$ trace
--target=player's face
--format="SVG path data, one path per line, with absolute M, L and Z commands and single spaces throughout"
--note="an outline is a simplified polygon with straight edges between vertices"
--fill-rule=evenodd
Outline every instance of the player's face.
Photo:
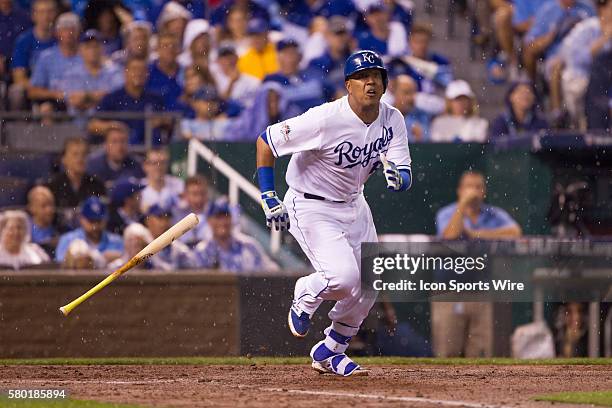
M 379 105 L 378 104 L 384 92 L 384 86 L 381 72 L 377 69 L 365 69 L 367 70 L 360 71 L 351 76 L 347 81 L 347 90 L 350 97 L 359 104 L 363 106 Z

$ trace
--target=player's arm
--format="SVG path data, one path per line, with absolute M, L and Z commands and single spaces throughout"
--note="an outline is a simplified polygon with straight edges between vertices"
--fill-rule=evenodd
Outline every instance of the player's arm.
M 256 161 L 258 176 L 258 180 L 261 193 L 261 203 L 266 216 L 267 226 L 279 230 L 288 230 L 290 225 L 288 214 L 285 205 L 279 198 L 275 190 L 274 169 L 275 157 L 269 143 L 266 129 L 258 138 L 256 144 L 257 153 L 256 154 Z
M 411 158 L 408 144 L 407 129 L 404 120 L 399 111 L 395 111 L 392 118 L 391 124 L 395 134 L 392 138 L 388 151 L 385 153 L 380 152 L 380 157 L 383 167 L 383 173 L 387 182 L 387 189 L 398 192 L 407 190 L 412 186 L 411 163 Z

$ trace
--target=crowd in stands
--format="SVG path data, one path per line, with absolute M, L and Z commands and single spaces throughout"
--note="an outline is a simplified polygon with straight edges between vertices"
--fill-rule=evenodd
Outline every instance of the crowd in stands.
M 35 265 L 51 266 L 52 262 L 66 269 L 112 269 L 119 266 L 189 213 L 194 212 L 201 219 L 197 226 L 141 266 L 169 271 L 194 268 L 218 269 L 226 272 L 243 273 L 262 270 L 275 271 L 279 268 L 269 257 L 257 241 L 241 232 L 239 207 L 231 206 L 225 196 L 213 197 L 207 178 L 198 175 L 182 180 L 168 174 L 169 155 L 165 147 L 156 147 L 148 151 L 144 163 L 127 153 L 128 130 L 124 124 L 118 124 L 107 133 L 104 149 L 99 152 L 89 153 L 89 143 L 83 138 L 71 138 L 66 141 L 61 159 L 62 169 L 46 182 L 32 187 L 27 196 L 27 205 L 22 209 L 11 209 L 0 212 L 0 269 L 19 269 Z M 98 174 L 89 172 L 91 166 L 105 169 Z
M 493 41 L 495 53 L 488 65 L 491 82 L 517 90 L 504 112 L 490 125 L 478 116 L 477 92 L 455 75 L 454 64 L 439 50 L 431 50 L 433 28 L 420 22 L 411 2 L 392 0 L 346 0 L 330 2 L 241 0 L 193 1 L 73 0 L 3 0 L 0 4 L 0 71 L 3 107 L 8 110 L 31 110 L 44 116 L 42 123 L 53 123 L 52 112 L 68 112 L 86 125 L 90 141 L 97 143 L 115 121 L 89 115 L 96 112 L 175 112 L 177 116 L 160 116 L 151 121 L 154 145 L 184 139 L 251 141 L 270 124 L 345 94 L 343 68 L 345 58 L 356 49 L 373 49 L 384 57 L 391 79 L 385 100 L 403 110 L 414 141 L 458 141 L 485 142 L 499 136 L 551 127 L 579 129 L 609 129 L 611 85 L 608 64 L 612 50 L 612 6 L 608 0 L 482 0 L 474 2 L 478 26 L 474 41 Z M 124 117 L 122 121 L 129 126 L 129 144 L 143 144 L 145 136 L 144 120 Z M 519 105 L 533 105 L 525 112 L 514 111 Z M 416 86 L 412 96 L 400 96 Z
M 239 210 L 209 197 L 207 179 L 195 177 L 184 180 L 170 175 L 167 143 L 194 138 L 206 141 L 253 141 L 268 125 L 302 113 L 314 106 L 344 96 L 344 62 L 355 49 L 373 49 L 383 56 L 389 72 L 389 86 L 383 98 L 403 113 L 411 142 L 487 142 L 496 138 L 553 128 L 610 130 L 612 77 L 612 0 L 484 0 L 475 2 L 478 30 L 473 41 L 493 41 L 495 54 L 487 66 L 492 84 L 508 89 L 498 116 L 490 122 L 479 115 L 478 89 L 456 75 L 456 65 L 440 49 L 432 50 L 433 28 L 419 20 L 411 2 L 394 0 L 288 1 L 221 0 L 204 2 L 191 0 L 0 0 L 0 103 L 2 110 L 31 111 L 40 116 L 43 127 L 61 119 L 52 113 L 65 112 L 83 128 L 81 136 L 66 140 L 57 171 L 50 174 L 49 179 L 29 191 L 26 211 L 6 211 L 0 221 L 0 264 L 18 266 L 55 261 L 66 265 L 108 267 L 130 257 L 139 247 L 189 212 L 197 213 L 204 222 L 172 246 L 156 261 L 161 268 L 205 266 L 235 271 L 274 266 L 255 241 L 239 233 Z M 152 147 L 143 157 L 130 153 L 133 146 L 145 143 L 149 127 Z M 109 113 L 173 113 L 149 118 L 105 115 Z

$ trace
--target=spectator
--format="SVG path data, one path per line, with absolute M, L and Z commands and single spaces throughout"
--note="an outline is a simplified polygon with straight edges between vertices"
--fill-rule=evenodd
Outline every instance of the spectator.
M 229 9 L 226 19 L 225 24 L 219 27 L 218 32 L 218 44 L 231 44 L 235 49 L 238 56 L 242 56 L 249 48 L 249 40 L 247 32 L 247 27 L 249 19 L 248 12 L 243 8 L 235 6 Z
M 267 255 L 256 241 L 252 238 L 232 231 L 232 222 L 230 206 L 225 198 L 220 198 L 210 205 L 207 218 L 212 234 L 211 238 L 204 240 L 197 245 L 194 251 L 199 267 L 210 269 L 218 269 L 225 272 L 242 273 L 256 271 L 275 271 L 279 268 Z
M 198 265 L 194 255 L 188 247 L 182 242 L 175 240 L 168 246 L 159 252 L 151 259 L 155 268 L 168 271 L 173 271 L 177 269 L 183 269 L 194 268 Z M 149 208 L 145 221 L 147 227 L 154 238 L 158 237 L 172 226 L 172 217 L 169 211 L 156 204 Z
M 588 130 L 606 131 L 608 134 L 612 128 L 612 70 L 609 69 L 612 64 L 612 50 L 604 52 L 595 58 L 591 69 L 589 86 L 587 88 L 585 100 Z
M 197 19 L 189 22 L 185 30 L 185 35 L 183 41 L 183 46 L 182 53 L 178 57 L 178 61 L 182 67 L 187 67 L 193 65 L 197 65 L 203 67 L 208 67 L 211 49 L 210 26 L 206 20 L 202 19 Z
M 62 265 L 62 269 L 73 270 L 87 270 L 104 268 L 106 264 L 105 257 L 96 250 L 96 249 L 89 246 L 85 240 L 77 239 L 71 242 L 66 252 Z
M 193 65 L 184 69 L 184 82 L 181 95 L 178 99 L 176 103 L 172 108 L 173 111 L 177 111 L 182 113 L 184 118 L 193 118 L 196 116 L 192 106 L 193 102 L 193 97 L 197 91 L 206 86 L 211 86 L 216 88 L 216 82 L 208 67 L 204 67 Z
M 596 4 L 598 16 L 586 19 L 577 24 L 563 41 L 559 52 L 564 72 L 556 78 L 561 83 L 553 85 L 561 88 L 564 102 L 563 106 L 569 111 L 574 126 L 586 130 L 586 120 L 584 106 L 584 97 L 589 81 L 590 70 L 594 59 L 602 52 L 612 50 L 612 0 L 598 0 Z M 562 106 L 561 101 L 556 101 L 555 106 Z
M 260 19 L 269 25 L 270 17 L 268 12 L 264 7 L 260 6 L 257 2 L 249 0 L 224 0 L 213 12 L 211 16 L 211 24 L 215 26 L 227 24 L 227 20 L 229 17 L 229 10 L 234 9 L 243 9 L 251 19 Z
M 414 65 L 409 63 L 407 73 L 416 80 L 420 91 L 427 93 L 434 93 L 437 87 L 445 88 L 454 79 L 451 65 L 449 60 L 440 54 L 431 51 L 430 46 L 433 36 L 433 32 L 430 26 L 419 23 L 415 23 L 412 28 L 409 39 L 409 46 L 412 57 L 435 64 L 435 70 L 431 75 Z
M 310 62 L 308 70 L 311 77 L 317 76 L 324 79 L 325 83 L 333 89 L 335 99 L 345 94 L 345 85 L 344 68 L 345 62 L 351 52 L 351 35 L 345 19 L 339 16 L 333 16 L 329 21 L 325 35 L 327 50 L 322 56 L 314 59 Z
M 475 96 L 468 83 L 463 80 L 455 80 L 449 84 L 446 90 L 447 108 L 447 113 L 440 116 L 434 119 L 431 128 L 431 140 L 434 142 L 474 142 L 483 143 L 487 141 L 487 132 L 488 124 L 486 120 L 478 116 L 476 111 L 477 107 Z
M 524 132 L 533 132 L 542 129 L 548 128 L 548 124 L 545 120 L 540 118 L 537 111 L 535 88 L 531 82 L 525 81 L 523 82 L 515 82 L 509 89 L 505 98 L 506 108 L 505 112 L 501 113 L 493 122 L 490 129 L 490 140 L 496 137 L 503 136 L 516 136 Z
M 250 107 L 253 102 L 255 94 L 260 84 L 258 79 L 249 75 L 241 73 L 238 69 L 238 57 L 235 49 L 230 45 L 219 46 L 217 64 L 218 69 L 214 71 L 215 82 L 223 100 L 231 99 L 236 101 L 246 108 Z
M 11 61 L 10 61 L 13 54 L 13 48 L 16 39 L 21 33 L 30 28 L 31 24 L 28 14 L 15 5 L 12 0 L 2 0 L 0 3 L 0 78 L 4 78 L 8 72 Z
M 278 69 L 277 53 L 274 45 L 269 41 L 268 36 L 269 29 L 266 21 L 259 19 L 253 19 L 248 22 L 247 32 L 249 36 L 250 48 L 238 59 L 238 68 L 242 73 L 250 75 L 261 80 L 267 75 L 276 72 Z
M 66 95 L 62 88 L 62 84 L 66 77 L 65 74 L 70 68 L 77 64 L 81 64 L 82 60 L 78 53 L 79 39 L 81 28 L 80 22 L 78 16 L 73 13 L 63 13 L 57 19 L 55 25 L 55 33 L 57 40 L 57 44 L 41 52 L 34 68 L 28 93 L 29 98 L 37 102 L 43 102 L 48 101 L 60 108 L 65 107 L 66 100 L 65 99 Z
M 86 172 L 86 160 L 88 148 L 88 144 L 84 139 L 78 138 L 69 138 L 65 142 L 61 160 L 62 167 L 62 171 L 51 177 L 48 186 L 53 193 L 56 205 L 61 208 L 66 207 L 76 208 L 84 200 L 91 196 L 103 197 L 106 193 L 104 185 L 98 178 Z
M 525 0 L 513 0 L 513 6 L 512 25 L 515 33 L 521 36 L 525 35 L 532 27 L 535 19 L 535 16 L 540 6 L 545 3 L 541 1 Z
M 134 58 L 129 60 L 126 64 L 124 71 L 125 82 L 123 87 L 104 96 L 97 108 L 98 111 L 150 112 L 161 112 L 165 110 L 163 98 L 145 87 L 148 80 L 147 60 Z M 145 140 L 145 125 L 144 120 L 138 119 L 121 120 L 129 127 L 130 131 L 129 143 L 133 145 L 143 144 Z M 88 128 L 91 134 L 105 134 L 108 128 L 114 125 L 115 121 L 104 120 L 95 118 L 90 121 Z M 162 138 L 159 128 L 171 124 L 166 118 L 151 119 L 151 125 L 154 129 L 152 144 L 162 144 Z
M 46 251 L 49 256 L 53 257 L 58 242 L 60 231 L 57 221 L 55 202 L 52 192 L 46 186 L 37 186 L 28 191 L 27 202 L 27 208 L 30 215 L 30 220 L 31 228 L 30 233 L 32 242 L 40 246 Z
M 81 112 L 92 111 L 108 93 L 123 86 L 123 77 L 118 67 L 114 64 L 105 62 L 101 35 L 95 30 L 89 30 L 81 35 L 79 50 L 81 61 L 66 71 L 65 77 L 60 87 L 68 97 L 66 101 L 71 111 Z
M 12 110 L 22 110 L 26 108 L 26 92 L 30 84 L 30 76 L 35 66 L 41 52 L 51 47 L 56 43 L 54 35 L 53 25 L 57 14 L 57 6 L 55 0 L 35 0 L 32 4 L 31 14 L 34 27 L 24 32 L 17 37 L 14 48 L 11 64 L 11 70 L 13 83 L 9 93 L 9 105 Z
M 538 58 L 543 57 L 547 74 L 550 78 L 552 66 L 556 61 L 556 55 L 560 44 L 563 39 L 571 30 L 575 24 L 584 19 L 596 15 L 590 3 L 584 0 L 551 0 L 542 5 L 538 10 L 534 18 L 534 22 L 531 28 L 524 37 L 525 48 L 523 54 L 523 60 L 527 73 L 533 78 L 535 78 Z
M 8 267 L 17 270 L 30 265 L 36 265 L 49 262 L 50 258 L 44 250 L 36 244 L 30 242 L 30 228 L 28 218 L 26 213 L 20 210 L 8 210 L 0 214 L 0 267 Z
M 116 270 L 125 264 L 143 249 L 154 239 L 150 231 L 143 225 L 139 223 L 133 223 L 126 227 L 123 233 L 124 251 L 121 257 L 115 260 L 108 265 L 108 270 Z M 154 269 L 154 260 L 158 258 L 155 256 L 147 259 L 144 262 L 136 266 L 136 268 L 147 269 Z
M 141 206 L 143 213 L 147 213 L 148 208 L 155 204 L 163 208 L 172 208 L 179 203 L 179 196 L 184 192 L 184 182 L 179 178 L 168 174 L 169 160 L 169 152 L 164 148 L 158 148 L 147 151 L 146 158 L 144 164 L 144 171 L 147 177 L 143 180 L 146 187 L 142 192 L 142 197 Z
M 373 50 L 382 56 L 400 56 L 406 53 L 408 47 L 406 30 L 402 24 L 398 22 L 390 20 L 390 12 L 382 2 L 369 5 L 365 13 L 365 20 L 369 29 L 361 33 L 358 38 L 358 47 L 361 49 Z
M 401 112 L 404 117 L 410 141 L 425 142 L 430 141 L 430 135 L 431 115 L 416 106 L 417 92 L 417 84 L 412 77 L 405 75 L 401 75 L 392 80 L 393 88 L 392 92 L 394 97 L 394 106 Z
M 121 237 L 106 230 L 107 219 L 108 215 L 106 206 L 98 197 L 90 197 L 84 201 L 81 207 L 80 215 L 79 219 L 80 227 L 61 236 L 56 250 L 55 260 L 58 262 L 63 262 L 69 247 L 74 240 L 82 240 L 86 242 L 90 249 L 98 251 L 103 256 L 106 263 L 110 262 L 120 257 L 123 250 L 123 243 Z
M 124 68 L 128 59 L 143 59 L 148 61 L 150 52 L 150 48 L 149 44 L 152 32 L 151 24 L 145 21 L 132 21 L 124 28 L 123 33 L 125 48 L 122 49 L 115 52 L 111 55 L 111 60 L 116 64 Z
M 126 22 L 132 18 L 129 10 L 118 0 L 89 0 L 85 9 L 84 14 L 85 30 L 93 29 L 99 32 L 104 54 L 109 55 L 121 49 L 122 41 L 120 34 L 120 30 L 122 23 L 122 19 Z
M 175 1 L 170 1 L 165 4 L 156 22 L 156 26 L 158 33 L 167 33 L 172 34 L 177 37 L 180 43 L 182 43 L 184 33 L 186 26 L 193 16 L 184 6 Z
M 313 107 L 321 104 L 325 102 L 326 98 L 320 78 L 309 78 L 306 72 L 299 72 L 299 65 L 301 56 L 298 44 L 295 40 L 289 39 L 285 39 L 277 42 L 277 50 L 279 67 L 279 71 L 264 78 L 264 83 L 272 81 L 281 84 L 285 89 L 289 102 L 299 107 L 302 113 Z
M 458 201 L 439 210 L 436 217 L 437 235 L 444 239 L 510 239 L 521 236 L 521 227 L 502 209 L 484 204 L 486 189 L 485 178 L 480 172 L 468 171 L 461 176 L 457 190 Z M 474 302 L 463 303 L 441 302 L 431 302 L 432 333 L 434 353 L 437 357 L 491 357 L 493 352 L 493 324 L 492 303 Z
M 108 230 L 117 234 L 123 234 L 124 229 L 129 225 L 134 223 L 138 223 L 142 221 L 142 215 L 140 210 L 141 192 L 145 186 L 141 184 L 137 179 L 133 178 L 119 179 L 112 188 L 111 193 L 111 201 L 109 211 L 108 226 Z
M 181 88 L 177 81 L 180 67 L 177 60 L 180 51 L 178 39 L 174 34 L 163 33 L 158 36 L 157 52 L 158 54 L 158 59 L 152 63 L 149 67 L 148 81 L 146 89 L 154 89 L 163 97 L 165 106 L 174 106 L 181 93 Z
M 93 175 L 105 183 L 108 189 L 117 179 L 133 177 L 140 178 L 145 177 L 140 159 L 133 155 L 129 154 L 129 130 L 126 125 L 120 122 L 116 122 L 106 128 L 104 148 L 89 155 L 87 161 L 87 173 Z
M 193 119 L 183 119 L 181 122 L 181 134 L 184 139 L 188 139 L 195 138 L 199 140 L 213 141 L 216 140 L 226 140 L 226 135 L 227 117 L 221 109 L 221 101 L 215 88 L 211 86 L 207 86 L 200 89 L 193 97 L 192 106 L 197 116 Z
M 282 87 L 278 82 L 272 81 L 264 83 L 256 93 L 253 105 L 242 113 L 239 118 L 229 123 L 226 132 L 232 141 L 255 141 L 258 135 L 270 125 L 289 118 L 299 115 L 302 111 L 299 107 L 289 101 L 289 97 L 287 94 L 287 89 Z
M 185 182 L 185 187 L 183 195 L 183 199 L 179 206 L 174 207 L 173 214 L 173 222 L 177 222 L 192 212 L 197 215 L 199 219 L 199 223 L 192 229 L 180 237 L 179 240 L 192 248 L 199 242 L 210 236 L 210 231 L 206 219 L 209 204 L 208 181 L 202 175 L 197 175 L 188 178 Z

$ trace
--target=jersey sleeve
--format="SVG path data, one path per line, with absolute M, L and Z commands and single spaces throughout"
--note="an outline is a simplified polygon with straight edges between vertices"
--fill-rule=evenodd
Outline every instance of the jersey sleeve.
M 402 170 L 411 171 L 411 159 L 408 142 L 408 134 L 405 122 L 400 113 L 396 111 L 392 111 L 390 128 L 393 133 L 393 136 L 390 142 L 389 148 L 386 154 L 386 158 L 395 164 L 398 170 Z
M 316 150 L 320 149 L 322 143 L 321 126 L 320 124 L 323 119 L 320 114 L 320 109 L 312 108 L 303 114 L 276 124 L 270 125 L 266 130 L 266 134 L 269 145 L 275 157 L 279 157 L 305 151 Z

